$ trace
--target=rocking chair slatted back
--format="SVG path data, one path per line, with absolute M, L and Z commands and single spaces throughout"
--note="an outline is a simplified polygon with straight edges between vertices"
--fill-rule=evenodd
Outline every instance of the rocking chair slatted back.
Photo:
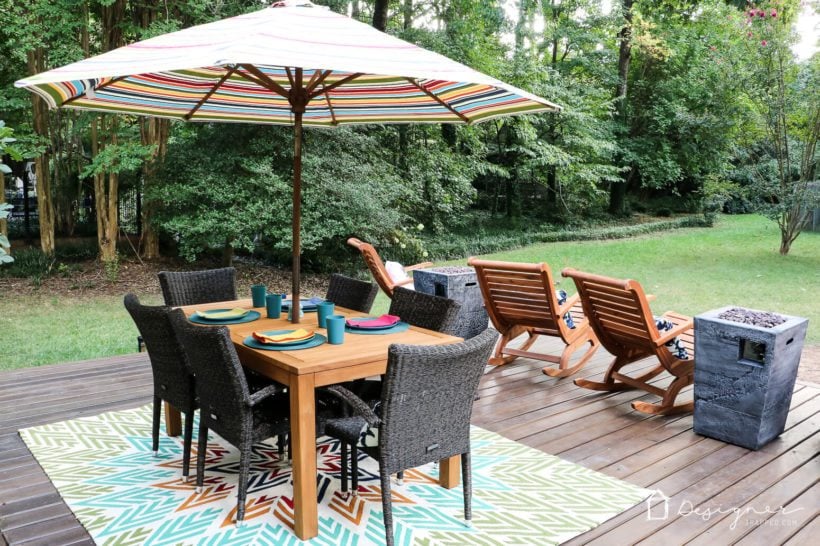
M 558 303 L 552 287 L 553 282 L 549 268 L 544 263 L 536 264 L 495 262 L 479 260 L 472 260 L 468 263 L 475 267 L 480 286 L 489 316 L 497 330 L 506 331 L 516 325 L 531 326 L 557 333 L 561 327 L 558 321 L 563 322 L 557 313 Z
M 602 383 L 579 378 L 575 383 L 585 388 L 609 391 L 637 388 L 662 396 L 662 403 L 655 404 L 639 401 L 632 404 L 637 411 L 653 414 L 670 414 L 691 410 L 691 402 L 674 406 L 676 396 L 682 388 L 692 383 L 694 366 L 692 318 L 672 312 L 665 313 L 661 318 L 673 324 L 672 330 L 660 332 L 642 287 L 637 281 L 617 279 L 566 268 L 562 272 L 562 276 L 572 278 L 578 290 L 585 315 L 601 344 L 615 357 Z M 640 377 L 632 377 L 619 372 L 623 366 L 650 356 L 656 357 L 660 364 Z M 676 377 L 673 382 L 665 391 L 647 382 L 665 370 Z M 689 358 L 679 358 L 664 344 L 673 339 L 686 348 Z
M 559 364 L 558 368 L 550 367 L 542 368 L 546 375 L 563 377 L 570 375 L 581 368 L 597 349 L 597 342 L 577 302 L 577 296 L 570 298 L 562 304 L 558 302 L 550 269 L 546 263 L 531 264 L 481 260 L 471 257 L 467 263 L 474 267 L 487 311 L 494 326 L 502 335 L 488 363 L 495 365 L 505 364 L 520 356 Z M 560 357 L 528 350 L 540 334 L 559 337 L 566 345 Z M 575 351 L 587 343 L 591 345 L 580 359 L 570 366 L 570 360 Z M 509 348 L 507 344 L 525 332 L 530 337 L 517 348 Z M 565 315 L 571 315 L 573 326 L 569 325 Z

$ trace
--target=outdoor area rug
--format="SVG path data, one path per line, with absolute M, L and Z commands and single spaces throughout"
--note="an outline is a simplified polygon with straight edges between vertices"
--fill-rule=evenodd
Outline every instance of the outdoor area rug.
M 280 464 L 274 443 L 255 445 L 250 477 L 245 524 L 237 529 L 234 523 L 239 452 L 216 435 L 209 438 L 205 486 L 200 494 L 195 493 L 193 475 L 187 484 L 181 481 L 182 440 L 161 435 L 159 457 L 152 456 L 150 435 L 151 405 L 131 410 L 119 411 L 21 430 L 21 436 L 78 519 L 99 545 L 155 544 L 250 545 L 344 545 L 385 544 L 377 463 L 366 456 L 359 463 L 359 496 L 346 498 L 340 493 L 340 444 L 325 437 L 318 445 L 319 536 L 303 543 L 292 532 L 293 507 L 290 466 Z M 464 526 L 462 488 L 447 490 L 438 486 L 436 464 L 405 472 L 404 484 L 393 488 L 394 521 L 397 545 L 557 544 L 585 532 L 647 498 L 651 492 L 560 459 L 473 426 L 472 432 L 473 502 L 473 528 Z M 192 475 L 195 471 L 195 452 L 192 456 Z

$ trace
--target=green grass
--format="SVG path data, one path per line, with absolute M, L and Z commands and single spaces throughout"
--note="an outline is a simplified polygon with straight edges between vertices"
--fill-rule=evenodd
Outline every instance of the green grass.
M 810 318 L 807 343 L 820 343 L 820 232 L 803 232 L 794 244 L 788 256 L 779 256 L 779 230 L 773 222 L 757 215 L 721 216 L 714 228 L 689 228 L 621 240 L 545 243 L 481 256 L 490 259 L 524 262 L 545 262 L 550 265 L 555 279 L 571 294 L 575 292 L 574 284 L 560 275 L 562 268 L 569 267 L 619 278 L 631 278 L 639 281 L 647 292 L 657 296 L 651 305 L 656 313 L 673 310 L 686 314 L 694 315 L 729 304 Z M 375 308 L 383 312 L 389 305 L 386 297 L 380 293 Z M 451 261 L 448 265 L 464 264 L 464 259 Z
M 6 294 L 0 302 L 0 370 L 30 367 L 53 363 L 88 359 L 136 352 L 137 330 L 123 305 L 121 297 L 104 296 L 75 298 L 56 297 L 46 294 L 17 298 Z M 161 304 L 161 296 L 143 297 L 143 304 Z
M 560 277 L 560 270 L 567 266 L 611 276 L 635 279 L 658 298 L 651 305 L 659 313 L 670 309 L 693 315 L 725 305 L 735 305 L 810 318 L 807 343 L 820 343 L 820 233 L 804 232 L 794 244 L 789 256 L 778 255 L 779 233 L 775 224 L 761 217 L 749 215 L 722 217 L 714 229 L 689 228 L 624 240 L 548 243 L 487 255 L 491 259 L 530 262 L 547 261 L 563 288 L 572 293 L 574 289 L 572 282 Z M 135 352 L 137 332 L 118 297 L 56 298 L 47 294 L 23 298 L 5 293 L 0 303 L 0 370 L 129 353 Z M 389 305 L 387 298 L 380 293 L 373 312 L 385 312 Z M 154 296 L 143 298 L 146 303 L 157 304 L 161 298 Z M 463 264 L 466 260 L 454 260 L 447 264 Z

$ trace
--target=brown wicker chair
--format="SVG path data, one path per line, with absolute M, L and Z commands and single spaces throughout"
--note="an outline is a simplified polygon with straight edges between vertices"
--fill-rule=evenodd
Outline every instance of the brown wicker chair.
M 606 372 L 603 383 L 577 378 L 574 383 L 584 388 L 605 391 L 617 391 L 637 388 L 662 397 L 660 405 L 636 400 L 632 404 L 632 408 L 643 413 L 664 415 L 692 411 L 693 402 L 674 405 L 675 399 L 682 388 L 692 384 L 695 364 L 693 322 L 690 317 L 671 312 L 667 312 L 659 318 L 671 323 L 675 327 L 660 332 L 640 283 L 633 280 L 622 280 L 583 272 L 568 268 L 562 271 L 562 275 L 573 279 L 580 295 L 585 314 L 601 343 L 615 358 Z M 623 366 L 648 357 L 656 357 L 660 364 L 636 378 L 620 373 Z M 676 379 L 664 389 L 649 384 L 649 380 L 666 370 Z M 687 359 L 680 358 L 666 347 L 676 340 L 687 355 Z
M 146 346 L 152 370 L 154 388 L 152 426 L 152 451 L 158 453 L 161 402 L 165 401 L 184 414 L 185 420 L 183 439 L 183 480 L 187 481 L 189 473 L 189 463 L 193 428 L 194 412 L 198 407 L 193 376 L 186 360 L 184 352 L 171 326 L 169 315 L 171 308 L 166 306 L 149 306 L 141 305 L 136 295 L 129 293 L 124 298 L 124 304 L 135 323 Z
M 166 305 L 174 307 L 224 301 L 237 300 L 237 295 L 235 285 L 235 269 L 231 267 L 196 271 L 172 272 L 162 271 L 158 273 L 158 277 Z
M 487 311 L 494 326 L 502 335 L 489 362 L 493 365 L 505 364 L 520 356 L 559 364 L 558 368 L 550 367 L 542 368 L 545 374 L 555 377 L 566 377 L 581 369 L 588 361 L 598 348 L 598 342 L 582 312 L 577 295 L 571 296 L 562 304 L 558 303 L 550 270 L 546 263 L 533 264 L 492 261 L 470 258 L 467 263 L 475 268 Z M 565 347 L 560 357 L 528 350 L 540 335 L 553 336 L 563 340 Z M 508 347 L 510 341 L 525 333 L 530 337 L 518 349 Z M 570 367 L 570 359 L 575 352 L 586 344 L 591 345 L 575 364 Z M 574 327 L 567 325 L 570 317 Z
M 342 442 L 342 490 L 347 491 L 347 447 L 351 446 L 353 464 L 354 492 L 356 487 L 358 448 L 378 460 L 387 546 L 394 545 L 390 476 L 428 463 L 461 455 L 465 519 L 471 521 L 471 492 L 470 421 L 473 402 L 486 361 L 499 334 L 489 329 L 471 339 L 457 344 L 437 346 L 392 345 L 389 349 L 386 376 L 380 399 L 380 416 L 363 401 L 341 387 L 331 387 L 332 392 L 350 404 L 357 415 L 329 421 L 326 426 L 326 433 Z M 374 429 L 378 430 L 378 441 L 361 444 L 361 438 L 375 435 Z
M 208 431 L 213 430 L 240 450 L 236 521 L 241 522 L 244 518 L 248 478 L 253 444 L 275 436 L 281 437 L 289 431 L 289 402 L 285 387 L 274 382 L 256 392 L 251 392 L 227 327 L 201 327 L 190 323 L 181 310 L 175 309 L 169 315 L 170 322 L 185 352 L 188 361 L 196 377 L 196 389 L 201 406 L 198 439 L 197 464 L 197 491 L 203 487 Z
M 328 290 L 325 299 L 332 302 L 338 306 L 365 313 L 369 313 L 371 309 L 378 291 L 378 287 L 376 284 L 351 278 L 340 274 L 332 274 L 330 280 Z
M 412 278 L 396 283 L 389 276 L 382 260 L 373 246 L 356 238 L 348 238 L 348 244 L 359 250 L 365 262 L 376 282 L 388 297 L 392 298 L 394 290 L 396 286 L 403 286 L 413 283 Z M 433 262 L 424 262 L 403 268 L 407 272 L 418 269 L 426 268 L 432 266 Z

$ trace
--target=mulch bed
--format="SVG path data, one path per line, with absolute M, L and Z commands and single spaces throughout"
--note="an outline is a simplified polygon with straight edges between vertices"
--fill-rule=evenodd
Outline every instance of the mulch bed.
M 108 279 L 104 269 L 98 261 L 74 262 L 67 268 L 53 272 L 38 283 L 29 278 L 0 277 L 0 293 L 9 298 L 42 295 L 71 297 L 88 296 L 121 296 L 126 293 L 133 292 L 141 296 L 161 293 L 157 273 L 161 271 L 178 271 L 204 269 L 220 267 L 218 263 L 198 263 L 192 264 L 180 260 L 164 259 L 141 263 L 136 260 L 123 259 L 121 263 L 117 279 L 113 282 Z M 264 284 L 274 292 L 291 292 L 291 275 L 289 270 L 251 263 L 235 262 L 234 266 L 237 270 L 237 292 L 240 297 L 249 296 L 251 284 Z M 301 292 L 305 295 L 325 295 L 329 275 L 303 274 L 301 278 Z

